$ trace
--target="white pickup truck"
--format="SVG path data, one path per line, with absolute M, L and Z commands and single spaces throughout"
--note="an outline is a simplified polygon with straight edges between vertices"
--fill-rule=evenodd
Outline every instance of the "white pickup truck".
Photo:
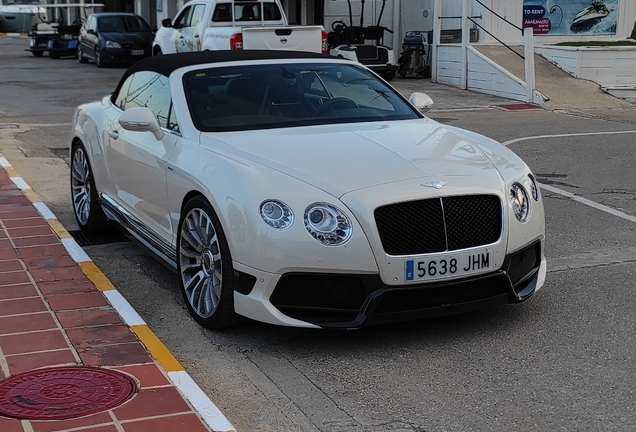
M 163 20 L 161 28 L 157 31 L 153 44 L 153 55 L 192 51 L 254 49 L 307 51 L 321 53 L 328 53 L 327 35 L 322 26 L 289 26 L 279 0 L 247 0 L 239 1 L 217 0 L 194 0 L 186 3 L 179 11 L 174 21 L 169 18 Z

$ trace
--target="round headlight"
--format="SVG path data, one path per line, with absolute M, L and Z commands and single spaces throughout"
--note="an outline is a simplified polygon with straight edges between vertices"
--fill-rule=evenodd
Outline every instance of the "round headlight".
M 524 189 L 522 185 L 518 183 L 514 183 L 511 187 L 510 192 L 510 196 L 512 204 L 513 211 L 517 219 L 521 222 L 526 222 L 530 214 L 530 204 L 526 190 Z
M 333 246 L 343 245 L 351 236 L 352 232 L 352 225 L 346 214 L 341 210 L 336 207 L 326 203 L 313 203 L 305 210 L 304 223 L 307 230 L 312 237 L 324 245 Z
M 535 201 L 539 201 L 540 197 L 540 191 L 537 183 L 535 177 L 531 174 L 528 175 L 528 176 L 531 182 L 531 192 L 532 196 Z
M 284 230 L 288 228 L 293 224 L 294 218 L 292 210 L 283 202 L 276 200 L 265 200 L 260 206 L 260 214 L 265 223 L 275 229 Z

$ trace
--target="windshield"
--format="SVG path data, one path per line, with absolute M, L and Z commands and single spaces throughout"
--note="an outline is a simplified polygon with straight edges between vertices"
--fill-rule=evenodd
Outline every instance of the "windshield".
M 186 73 L 183 78 L 186 96 L 194 124 L 200 130 L 206 132 L 248 130 L 339 123 L 402 120 L 421 118 L 420 114 L 409 106 L 401 96 L 370 72 L 354 65 L 322 63 L 324 64 L 257 65 L 202 69 Z
M 147 23 L 140 18 L 135 16 L 103 16 L 98 19 L 97 26 L 97 30 L 100 32 L 109 33 L 124 33 L 147 32 L 152 31 Z

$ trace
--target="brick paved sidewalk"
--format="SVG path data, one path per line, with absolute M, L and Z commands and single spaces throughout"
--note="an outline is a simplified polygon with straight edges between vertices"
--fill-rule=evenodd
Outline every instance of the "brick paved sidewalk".
M 140 388 L 131 400 L 111 410 L 76 419 L 51 421 L 32 421 L 12 419 L 0 416 L 0 432 L 82 431 L 101 432 L 197 432 L 210 430 L 172 381 L 161 362 L 154 359 L 138 338 L 140 332 L 131 330 L 68 252 L 51 226 L 51 222 L 43 217 L 33 204 L 32 191 L 17 187 L 15 177 L 0 166 L 0 379 L 41 367 L 85 365 L 115 369 L 135 377 Z

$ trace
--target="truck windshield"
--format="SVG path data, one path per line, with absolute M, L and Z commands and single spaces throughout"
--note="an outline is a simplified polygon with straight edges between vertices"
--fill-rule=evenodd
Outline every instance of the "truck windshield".
M 232 10 L 233 12 L 235 21 L 278 21 L 282 20 L 282 14 L 277 4 L 273 2 L 237 2 L 233 3 L 221 3 L 217 4 L 212 18 L 213 22 L 232 22 Z M 261 11 L 262 4 L 262 13 Z
M 2 0 L 1 2 L 0 0 L 0 4 L 11 5 L 37 5 L 41 4 L 41 0 Z
M 198 69 L 185 74 L 183 80 L 185 92 L 193 122 L 198 129 L 205 132 L 234 131 L 341 123 L 402 120 L 422 118 L 421 114 L 412 108 L 399 94 L 371 72 L 354 65 L 338 63 L 258 65 Z

